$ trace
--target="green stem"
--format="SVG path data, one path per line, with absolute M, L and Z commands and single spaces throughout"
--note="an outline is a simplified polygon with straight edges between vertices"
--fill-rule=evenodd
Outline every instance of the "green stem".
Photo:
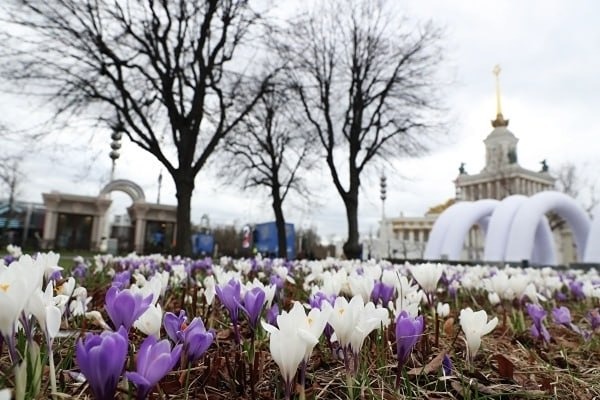
M 189 398 L 189 385 L 191 368 L 191 364 L 189 361 L 187 364 L 186 378 L 185 383 L 185 400 L 188 400 Z
M 48 350 L 49 362 L 51 391 L 52 398 L 55 400 L 57 399 L 56 394 L 57 393 L 56 376 L 55 366 L 52 347 L 53 341 L 52 339 L 48 339 Z
M 346 374 L 346 383 L 350 400 L 353 400 L 354 398 L 354 386 L 354 382 L 353 377 L 350 371 L 347 371 Z

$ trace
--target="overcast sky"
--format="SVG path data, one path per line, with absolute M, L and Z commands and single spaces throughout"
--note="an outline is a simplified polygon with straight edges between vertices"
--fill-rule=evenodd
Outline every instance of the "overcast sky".
M 526 168 L 539 170 L 541 160 L 546 159 L 551 169 L 569 161 L 576 162 L 589 181 L 599 173 L 600 163 L 597 155 L 600 151 L 600 122 L 598 116 L 600 105 L 600 28 L 597 21 L 600 14 L 600 3 L 591 0 L 574 2 L 558 1 L 415 1 L 403 3 L 408 17 L 424 20 L 430 19 L 446 29 L 443 77 L 452 83 L 443 90 L 449 121 L 447 143 L 433 150 L 430 155 L 416 160 L 399 160 L 394 163 L 398 172 L 388 171 L 388 197 L 385 210 L 388 216 L 406 215 L 420 216 L 429 208 L 454 196 L 453 180 L 457 176 L 460 163 L 465 162 L 468 173 L 480 172 L 484 162 L 484 139 L 492 129 L 489 121 L 495 117 L 494 65 L 501 64 L 502 113 L 510 120 L 509 129 L 519 138 L 518 151 L 519 163 Z M 47 146 L 44 152 L 27 155 L 22 165 L 26 178 L 21 188 L 20 199 L 42 202 L 41 193 L 53 190 L 95 196 L 110 177 L 109 138 L 108 134 L 96 136 L 91 143 L 79 142 L 71 136 L 56 147 Z M 208 214 L 212 224 L 259 222 L 273 220 L 269 199 L 263 193 L 241 193 L 221 182 L 214 181 L 208 169 L 197 176 L 192 209 L 193 222 L 198 222 L 203 214 Z M 314 226 L 323 238 L 345 237 L 346 227 L 343 203 L 329 182 L 329 175 L 323 163 L 323 169 L 310 178 L 318 187 L 313 205 L 289 204 L 286 216 L 289 221 L 303 227 Z M 151 156 L 125 141 L 114 177 L 134 180 L 143 188 L 149 201 L 157 201 L 157 179 L 161 166 Z M 48 115 L 31 100 L 4 93 L 0 98 L 0 120 L 14 128 L 44 118 Z M 361 233 L 376 232 L 381 213 L 378 176 L 363 180 L 359 216 Z M 165 173 L 161 193 L 161 204 L 176 204 L 174 185 Z M 114 193 L 115 212 L 122 213 L 131 202 L 125 194 Z M 79 146 L 76 152 L 69 145 L 74 142 Z M 85 168 L 90 165 L 93 169 L 87 174 Z

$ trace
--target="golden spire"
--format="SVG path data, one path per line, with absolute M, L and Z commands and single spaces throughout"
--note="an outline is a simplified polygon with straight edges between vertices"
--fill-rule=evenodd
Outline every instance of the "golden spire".
M 496 65 L 492 71 L 495 76 L 496 80 L 496 96 L 497 108 L 496 113 L 497 111 L 496 119 L 492 121 L 492 125 L 494 128 L 499 127 L 504 127 L 508 126 L 509 120 L 505 120 L 503 117 L 501 107 L 501 103 L 500 86 L 499 77 L 501 70 L 500 66 Z

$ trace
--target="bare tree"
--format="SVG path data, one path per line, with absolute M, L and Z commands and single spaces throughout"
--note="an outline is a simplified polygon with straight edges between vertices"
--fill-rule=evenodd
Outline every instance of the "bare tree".
M 4 226 L 0 226 L 4 234 L 10 223 L 17 215 L 17 211 L 15 204 L 19 191 L 20 184 L 22 183 L 23 175 L 21 166 L 22 156 L 20 155 L 12 155 L 0 157 L 0 187 L 4 188 L 8 194 L 8 210 L 5 216 L 5 222 Z
M 252 75 L 239 57 L 240 50 L 253 31 L 259 16 L 249 6 L 247 0 L 210 0 L 198 1 L 176 0 L 48 0 L 9 0 L 4 9 L 8 15 L 4 30 L 12 38 L 12 48 L 4 66 L 6 76 L 14 81 L 27 83 L 34 93 L 47 95 L 58 116 L 67 117 L 90 116 L 111 129 L 121 131 L 134 143 L 161 162 L 174 180 L 178 202 L 177 215 L 177 252 L 188 255 L 191 251 L 190 205 L 196 177 L 221 140 L 234 129 L 260 98 L 268 77 L 258 82 L 247 75 Z M 252 86 L 254 96 L 248 96 L 241 105 L 235 93 L 246 86 Z
M 224 159 L 228 167 L 221 169 L 221 175 L 231 180 L 241 180 L 245 189 L 267 189 L 270 195 L 277 229 L 278 243 L 278 257 L 287 258 L 286 232 L 283 205 L 291 192 L 307 197 L 308 189 L 302 174 L 312 167 L 314 160 L 308 159 L 314 139 L 302 128 L 302 122 L 295 114 L 297 110 L 289 90 L 282 85 L 273 85 L 270 90 L 259 102 L 252 112 L 248 113 L 236 130 L 236 134 L 226 138 L 224 150 L 230 156 Z
M 589 174 L 585 173 L 585 167 L 578 168 L 573 162 L 567 162 L 558 166 L 554 173 L 556 177 L 556 189 L 580 201 L 587 212 L 590 216 L 593 210 L 600 202 L 600 198 L 598 195 L 597 180 L 591 179 Z
M 430 24 L 414 27 L 405 20 L 397 18 L 398 13 L 390 9 L 391 2 L 336 0 L 321 3 L 320 7 L 305 15 L 294 19 L 276 42 L 278 52 L 291 71 L 290 75 L 311 128 L 317 133 L 335 187 L 345 205 L 348 228 L 348 237 L 343 249 L 348 258 L 357 258 L 360 254 L 358 220 L 359 191 L 363 172 L 378 162 L 404 156 L 415 156 L 425 152 L 432 143 L 429 129 L 438 123 L 431 112 L 436 110 L 437 96 L 434 74 L 441 60 L 440 41 L 441 33 Z

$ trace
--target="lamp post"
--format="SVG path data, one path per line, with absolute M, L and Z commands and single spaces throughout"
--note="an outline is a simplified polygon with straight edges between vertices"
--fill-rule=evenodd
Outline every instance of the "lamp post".
M 387 227 L 387 223 L 385 213 L 385 201 L 387 197 L 387 179 L 383 171 L 380 180 L 380 198 L 382 202 L 381 234 L 380 235 L 382 244 L 382 248 L 387 245 L 387 253 L 388 259 L 390 256 L 390 244 L 388 236 Z
M 121 146 L 122 131 L 120 126 L 116 126 L 111 136 L 112 141 L 110 146 L 112 150 L 109 155 L 112 161 L 112 166 L 111 170 L 110 181 L 114 180 L 116 161 L 120 156 L 119 150 Z

